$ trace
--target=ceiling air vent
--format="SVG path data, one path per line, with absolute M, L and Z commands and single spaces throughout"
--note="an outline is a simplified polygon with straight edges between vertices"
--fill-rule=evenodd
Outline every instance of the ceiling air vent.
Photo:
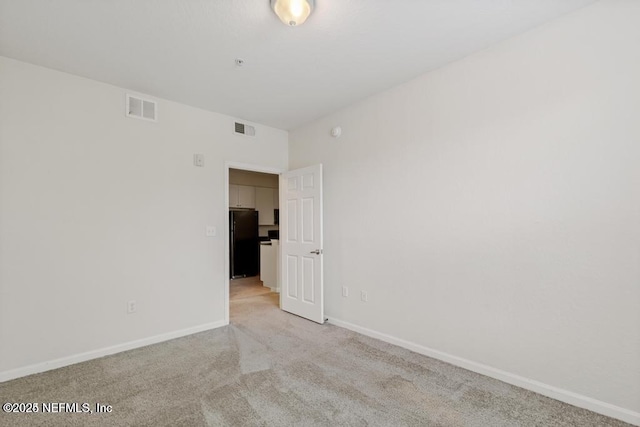
M 241 134 L 249 136 L 255 136 L 255 127 L 241 123 L 237 122 L 235 122 L 235 133 Z
M 157 103 L 154 101 L 127 94 L 126 97 L 126 116 L 129 117 L 152 121 L 157 121 Z

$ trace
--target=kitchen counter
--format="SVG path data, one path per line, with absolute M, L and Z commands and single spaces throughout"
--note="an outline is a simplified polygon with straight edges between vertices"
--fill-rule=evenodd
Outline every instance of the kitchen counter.
M 273 239 L 269 241 L 260 241 L 260 279 L 263 283 L 263 286 L 269 287 L 272 291 L 279 292 L 278 280 L 279 274 L 279 240 Z

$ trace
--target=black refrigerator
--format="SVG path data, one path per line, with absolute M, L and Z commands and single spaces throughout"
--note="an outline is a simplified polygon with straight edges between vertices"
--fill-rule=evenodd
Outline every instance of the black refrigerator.
M 230 229 L 230 277 L 233 278 L 254 276 L 259 274 L 259 248 L 258 211 L 229 211 Z

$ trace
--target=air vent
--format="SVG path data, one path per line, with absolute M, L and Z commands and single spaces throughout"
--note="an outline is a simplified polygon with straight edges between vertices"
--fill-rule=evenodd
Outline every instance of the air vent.
M 235 133 L 241 134 L 249 136 L 255 136 L 255 127 L 238 122 L 235 122 Z
M 157 121 L 157 103 L 154 101 L 127 94 L 126 97 L 126 116 L 128 117 L 152 121 Z

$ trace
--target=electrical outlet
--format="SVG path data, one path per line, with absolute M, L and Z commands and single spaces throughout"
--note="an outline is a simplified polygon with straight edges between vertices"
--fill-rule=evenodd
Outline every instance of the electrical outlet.
M 342 296 L 344 297 L 348 297 L 349 295 L 349 291 L 348 287 L 344 286 L 342 288 Z
M 217 230 L 215 226 L 206 226 L 206 230 L 205 235 L 208 237 L 213 237 L 217 235 Z
M 368 300 L 368 295 L 366 291 L 361 291 L 361 299 L 363 302 L 367 302 Z
M 130 314 L 135 313 L 137 310 L 137 302 L 134 300 L 132 300 L 127 302 L 127 313 Z

